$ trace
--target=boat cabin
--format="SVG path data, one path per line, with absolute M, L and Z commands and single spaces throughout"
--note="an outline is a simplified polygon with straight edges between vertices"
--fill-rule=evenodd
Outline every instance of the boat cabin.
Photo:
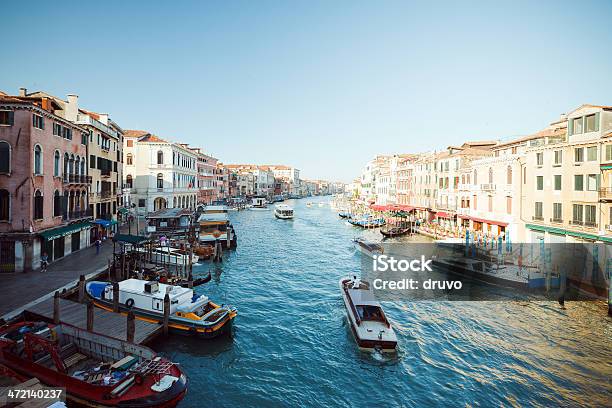
M 187 232 L 190 226 L 193 214 L 191 210 L 179 208 L 164 208 L 150 214 L 146 218 L 148 222 L 149 232 Z
M 265 197 L 256 196 L 252 198 L 252 206 L 258 208 L 262 208 L 267 206 L 267 201 Z

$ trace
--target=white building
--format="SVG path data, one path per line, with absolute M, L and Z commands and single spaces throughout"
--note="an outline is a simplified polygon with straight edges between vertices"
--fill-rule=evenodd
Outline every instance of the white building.
M 125 189 L 129 192 L 130 200 L 137 206 L 139 213 L 148 213 L 164 208 L 186 208 L 195 209 L 197 202 L 197 154 L 187 147 L 180 144 L 167 141 L 145 131 L 129 130 L 125 132 L 124 145 L 124 179 Z

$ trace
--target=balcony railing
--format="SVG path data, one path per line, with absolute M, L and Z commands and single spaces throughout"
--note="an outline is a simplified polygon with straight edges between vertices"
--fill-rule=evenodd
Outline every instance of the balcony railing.
M 550 222 L 553 223 L 561 224 L 563 223 L 563 219 L 559 218 L 550 218 Z
M 581 220 L 573 220 L 569 223 L 572 225 L 575 225 L 580 226 L 584 225 L 584 222 Z
M 88 210 L 80 210 L 65 212 L 64 215 L 64 219 L 67 219 L 72 220 L 91 217 L 93 216 L 92 210 L 90 209 L 86 209 Z
M 610 200 L 612 200 L 612 188 L 608 187 L 604 188 L 600 188 L 599 191 L 599 199 Z
M 100 191 L 100 196 L 102 199 L 106 199 L 111 197 L 112 196 L 112 192 L 110 191 L 102 191 L 101 193 Z
M 537 221 L 543 221 L 544 217 L 543 219 L 543 216 L 539 216 L 535 215 L 537 216 L 532 216 L 532 220 Z
M 91 184 L 92 180 L 92 176 L 83 175 L 69 174 L 65 174 L 63 178 L 64 185 L 65 184 Z

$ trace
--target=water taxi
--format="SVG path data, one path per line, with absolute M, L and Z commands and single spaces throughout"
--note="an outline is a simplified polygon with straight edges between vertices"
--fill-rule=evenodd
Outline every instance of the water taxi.
M 213 247 L 218 240 L 225 248 L 237 248 L 237 237 L 232 225 L 229 220 L 228 207 L 224 206 L 207 206 L 198 219 L 199 227 L 199 243 L 205 245 L 209 245 Z
M 180 366 L 158 355 L 150 348 L 81 329 L 65 323 L 54 325 L 49 323 L 25 321 L 9 325 L 0 329 L 0 363 L 17 379 L 36 377 L 41 382 L 51 387 L 65 389 L 67 399 L 77 406 L 116 407 L 175 407 L 186 394 L 188 381 Z
M 397 347 L 397 337 L 379 302 L 375 298 L 372 289 L 367 281 L 363 281 L 355 277 L 345 277 L 340 279 L 339 284 L 351 329 L 358 346 L 361 350 L 368 351 L 395 352 Z
M 353 241 L 356 249 L 360 252 L 369 257 L 372 257 L 376 255 L 380 255 L 384 254 L 384 248 L 380 244 L 370 241 L 368 241 L 363 238 L 355 238 Z
M 283 219 L 293 219 L 294 217 L 294 212 L 293 208 L 285 204 L 279 204 L 281 205 L 276 205 L 275 208 L 274 214 L 276 218 Z
M 164 310 L 164 298 L 167 293 L 170 301 L 169 329 L 175 332 L 186 334 L 192 334 L 207 338 L 217 337 L 231 329 L 231 322 L 237 313 L 235 308 L 228 306 L 220 306 L 212 302 L 205 295 L 197 296 L 192 289 L 150 281 L 135 279 L 127 279 L 119 283 L 119 306 L 120 312 L 126 314 L 129 310 L 133 311 L 137 319 L 157 323 L 163 322 Z M 96 306 L 109 311 L 113 311 L 113 285 L 108 282 L 92 281 L 86 284 L 86 290 Z
M 260 196 L 256 196 L 252 198 L 251 206 L 251 210 L 264 210 L 268 209 L 267 206 L 267 201 L 265 197 Z

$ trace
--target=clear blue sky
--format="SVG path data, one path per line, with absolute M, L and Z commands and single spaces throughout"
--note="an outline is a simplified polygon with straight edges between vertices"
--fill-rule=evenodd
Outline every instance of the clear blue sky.
M 147 129 L 163 137 L 200 146 L 225 162 L 287 163 L 301 168 L 303 176 L 347 181 L 359 174 L 362 165 L 376 153 L 415 152 L 441 148 L 467 140 L 505 138 L 537 131 L 565 112 L 583 103 L 612 104 L 612 1 L 461 2 L 357 1 L 305 1 L 125 2 L 5 2 L 0 17 L 3 36 L 0 69 L 0 89 L 14 94 L 21 85 L 31 90 L 45 90 L 60 96 L 77 92 L 84 108 L 107 113 L 125 129 Z

